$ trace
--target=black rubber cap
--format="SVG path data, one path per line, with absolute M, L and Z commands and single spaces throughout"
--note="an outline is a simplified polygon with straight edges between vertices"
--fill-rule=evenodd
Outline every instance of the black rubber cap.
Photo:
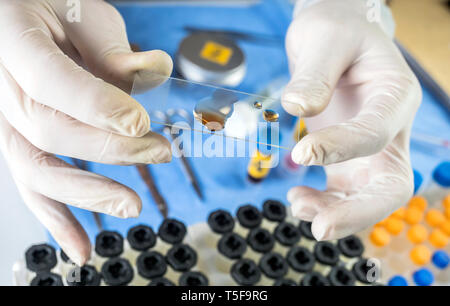
M 53 247 L 47 244 L 41 244 L 37 245 L 33 245 L 25 252 L 26 265 L 29 270 L 35 272 L 40 272 L 49 271 L 55 267 L 57 263 L 56 251 Z
M 245 240 L 239 235 L 235 233 L 227 233 L 219 240 L 218 245 L 218 251 L 224 256 L 230 259 L 237 259 L 241 258 L 247 249 L 247 245 Z
M 325 241 L 320 241 L 315 244 L 314 249 L 314 254 L 316 261 L 320 263 L 325 265 L 332 266 L 336 265 L 339 261 L 339 258 L 340 254 L 338 248 L 333 244 L 329 242 Z
M 264 217 L 269 220 L 275 222 L 281 222 L 285 220 L 286 216 L 286 209 L 285 205 L 281 202 L 276 200 L 274 200 L 268 199 L 270 200 L 266 200 L 263 204 L 263 208 L 262 212 Z
M 209 285 L 209 281 L 208 279 L 203 273 L 199 272 L 186 272 L 181 275 L 179 279 L 179 285 L 182 286 L 207 286 Z
M 160 278 L 151 279 L 153 280 L 147 285 L 150 286 L 175 286 L 175 284 L 171 281 L 166 278 L 162 277 L 158 277 Z
M 287 261 L 290 267 L 294 270 L 301 273 L 305 273 L 311 271 L 313 268 L 315 263 L 315 259 L 313 255 L 306 247 L 297 246 L 290 249 L 287 255 Z
M 103 231 L 98 234 L 96 238 L 95 249 L 96 253 L 100 256 L 110 258 L 120 256 L 123 252 L 123 238 L 118 232 L 110 231 Z
M 288 265 L 286 261 L 283 256 L 277 253 L 267 253 L 261 257 L 259 264 L 261 271 L 268 277 L 274 279 L 282 278 L 286 274 L 288 270 Z
M 39 272 L 33 279 L 30 284 L 30 286 L 40 286 L 44 287 L 47 286 L 63 286 L 63 284 L 62 279 L 60 275 L 49 272 Z
M 321 274 L 315 271 L 312 271 L 306 274 L 305 274 L 300 283 L 301 286 L 310 286 L 317 287 L 326 286 L 330 286 L 329 280 Z
M 362 258 L 356 262 L 353 266 L 352 268 L 352 272 L 358 281 L 362 282 L 366 284 L 370 284 L 373 283 L 368 280 L 368 276 L 372 274 L 372 269 L 374 269 L 374 265 L 373 264 L 369 264 L 368 259 Z
M 309 240 L 313 240 L 316 241 L 316 240 L 313 235 L 312 232 L 311 228 L 312 224 L 311 222 L 301 221 L 299 224 L 299 229 L 301 233 L 302 237 L 304 237 Z
M 60 257 L 63 262 L 68 263 L 69 263 L 70 259 L 65 252 L 61 249 L 60 252 Z
M 156 235 L 153 230 L 153 229 L 147 226 L 143 225 L 138 225 L 128 230 L 127 239 L 132 249 L 139 251 L 145 251 L 155 246 L 156 242 Z
M 99 286 L 101 281 L 101 275 L 99 274 L 94 266 L 86 265 L 80 268 L 78 267 L 71 269 L 66 277 L 67 284 L 70 286 Z M 80 271 L 75 271 L 78 270 Z
M 209 226 L 213 232 L 220 234 L 231 232 L 234 228 L 235 222 L 232 216 L 229 212 L 222 210 L 216 210 L 211 213 L 208 218 L 208 222 Z
M 295 281 L 291 279 L 282 278 L 277 280 L 276 280 L 273 285 L 274 286 L 279 286 L 283 287 L 290 286 L 298 286 L 298 285 Z
M 239 208 L 236 214 L 238 220 L 241 226 L 246 227 L 244 228 L 252 229 L 257 227 L 261 224 L 262 220 L 262 215 L 261 213 L 255 206 L 251 205 L 246 205 L 239 207 Z
M 258 283 L 261 277 L 261 272 L 259 268 L 256 263 L 252 260 L 248 259 L 242 259 L 233 264 L 231 268 L 231 275 L 235 282 L 240 285 L 247 286 L 256 285 L 254 284 Z
M 197 255 L 195 251 L 189 246 L 184 244 L 180 244 L 172 247 L 168 252 L 166 256 L 166 259 L 169 265 L 176 271 L 185 272 L 192 268 L 197 262 Z
M 177 220 L 173 219 L 165 219 L 161 225 L 160 226 L 158 232 L 159 237 L 164 241 L 171 244 L 177 244 L 182 242 L 186 234 L 186 226 L 181 222 Z
M 250 231 L 247 237 L 247 242 L 250 247 L 255 251 L 261 253 L 266 253 L 271 251 L 274 245 L 275 241 L 274 237 L 273 236 L 270 232 L 265 229 L 259 228 L 255 228 Z
M 361 241 L 357 236 L 353 235 L 344 238 L 340 239 L 339 239 L 337 244 L 340 251 L 344 256 L 352 258 L 359 257 L 363 254 L 364 250 L 364 247 Z
M 163 276 L 167 270 L 167 265 L 164 256 L 158 252 L 154 251 L 149 252 L 145 251 L 140 254 L 136 261 L 137 269 L 140 276 L 147 279 L 151 279 Z
M 336 266 L 331 269 L 331 270 L 328 275 L 328 279 L 330 282 L 331 286 L 354 286 L 355 282 L 355 276 L 348 270 L 344 267 L 342 266 Z
M 275 228 L 274 235 L 276 240 L 280 243 L 285 246 L 292 246 L 296 244 L 300 240 L 301 236 L 300 230 L 297 227 L 290 223 L 286 222 L 282 222 Z
M 132 267 L 128 260 L 121 258 L 111 258 L 104 263 L 101 269 L 102 275 L 105 283 L 111 286 L 124 286 L 130 283 L 134 276 L 134 272 Z

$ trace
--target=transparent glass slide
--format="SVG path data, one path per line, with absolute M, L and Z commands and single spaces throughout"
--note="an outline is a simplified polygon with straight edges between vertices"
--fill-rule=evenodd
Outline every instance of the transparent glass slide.
M 177 145 L 181 150 L 188 148 L 182 152 L 187 157 L 195 155 L 196 147 L 201 146 L 205 149 L 205 143 L 210 136 L 223 138 L 225 149 L 227 141 L 242 142 L 248 147 L 246 151 L 251 152 L 255 149 L 265 154 L 272 154 L 279 150 L 291 150 L 302 135 L 301 129 L 290 126 L 292 137 L 280 137 L 280 129 L 284 129 L 283 122 L 293 122 L 297 119 L 284 111 L 280 104 L 280 99 L 256 94 L 251 94 L 204 84 L 196 83 L 180 79 L 147 73 L 136 76 L 132 90 L 132 96 L 146 109 L 150 116 L 152 131 L 163 133 L 177 141 Z M 181 139 L 176 139 L 181 132 L 186 135 Z

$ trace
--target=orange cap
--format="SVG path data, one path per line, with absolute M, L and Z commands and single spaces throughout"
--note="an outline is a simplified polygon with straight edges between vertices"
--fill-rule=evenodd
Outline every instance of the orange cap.
M 450 220 L 450 207 L 446 207 L 445 210 L 445 212 L 444 213 L 447 219 Z
M 425 217 L 426 222 L 432 227 L 439 227 L 445 220 L 446 219 L 443 213 L 437 209 L 429 209 Z
M 387 219 L 387 218 L 384 219 L 374 225 L 374 227 L 384 227 L 386 225 Z
M 404 227 L 404 222 L 401 220 L 395 217 L 391 216 L 390 218 L 389 216 L 386 222 L 385 227 L 388 232 L 393 235 L 397 235 L 401 233 L 403 231 Z
M 445 209 L 450 209 L 450 194 L 449 194 L 443 199 L 442 203 Z
M 395 211 L 391 216 L 395 217 L 402 220 L 405 218 L 406 210 L 406 208 L 405 207 L 401 207 Z
M 415 196 L 411 198 L 408 204 L 408 207 L 415 207 L 422 211 L 423 211 L 427 208 L 428 204 L 426 199 L 424 197 L 420 196 Z
M 406 211 L 405 216 L 405 220 L 408 224 L 413 225 L 418 223 L 422 221 L 423 217 L 423 211 L 415 207 L 409 207 Z
M 375 227 L 372 231 L 370 235 L 370 240 L 374 245 L 378 247 L 382 247 L 386 245 L 390 242 L 390 235 L 388 231 L 385 228 L 381 227 Z
M 428 263 L 430 261 L 431 257 L 431 252 L 426 246 L 422 245 L 417 245 L 411 250 L 409 255 L 410 255 L 411 260 L 417 265 L 424 265 Z
M 418 244 L 423 242 L 427 239 L 428 235 L 428 232 L 425 226 L 421 224 L 417 224 L 410 227 L 410 228 L 407 233 L 407 236 L 410 241 L 415 244 Z
M 446 234 L 446 235 L 450 237 L 450 220 L 446 220 L 441 224 L 440 229 L 440 230 Z
M 431 244 L 432 245 L 437 248 L 441 248 L 445 247 L 448 243 L 449 239 L 445 233 L 439 229 L 434 229 L 431 233 L 429 237 L 429 241 Z

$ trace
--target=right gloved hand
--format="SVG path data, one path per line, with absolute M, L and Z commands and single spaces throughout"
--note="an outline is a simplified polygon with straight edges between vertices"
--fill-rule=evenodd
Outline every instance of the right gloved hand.
M 137 217 L 141 209 L 141 201 L 134 191 L 110 179 L 78 169 L 57 158 L 52 154 L 58 154 L 94 162 L 125 165 L 169 162 L 171 158 L 170 144 L 164 137 L 149 131 L 150 123 L 148 115 L 142 106 L 121 89 L 129 89 L 135 73 L 150 71 L 162 75 L 171 75 L 172 61 L 166 53 L 157 50 L 148 52 L 133 53 L 130 49 L 123 21 L 118 13 L 112 6 L 101 0 L 81 1 L 81 22 L 71 22 L 65 17 L 70 9 L 64 0 L 24 0 L 18 1 L 0 0 L 0 148 L 8 164 L 24 201 L 75 263 L 82 265 L 89 259 L 91 247 L 86 233 L 64 203 L 85 209 L 123 218 Z

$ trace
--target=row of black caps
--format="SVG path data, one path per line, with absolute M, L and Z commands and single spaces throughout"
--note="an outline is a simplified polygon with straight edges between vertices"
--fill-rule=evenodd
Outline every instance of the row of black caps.
M 135 226 L 128 231 L 127 239 L 131 248 L 140 253 L 136 261 L 137 270 L 140 276 L 151 281 L 149 285 L 153 286 L 166 285 L 175 285 L 170 281 L 162 276 L 167 272 L 167 265 L 171 266 L 175 271 L 184 272 L 180 277 L 179 285 L 208 285 L 208 280 L 206 276 L 199 272 L 188 271 L 197 263 L 197 253 L 189 246 L 182 243 L 186 233 L 186 226 L 181 222 L 174 219 L 165 219 L 158 230 L 159 238 L 172 246 L 165 256 L 156 251 L 150 250 L 156 245 L 157 237 L 153 230 L 149 227 L 144 225 Z M 111 231 L 103 231 L 96 236 L 95 251 L 98 257 L 110 258 L 102 266 L 100 275 L 92 265 L 86 265 L 80 268 L 80 281 L 76 282 L 67 281 L 68 285 L 75 286 L 98 286 L 102 278 L 107 285 L 125 285 L 131 282 L 134 277 L 134 272 L 130 263 L 127 259 L 119 257 L 124 252 L 124 243 L 123 238 L 119 233 Z M 26 260 L 27 268 L 37 274 L 30 284 L 34 286 L 57 286 L 63 284 L 60 276 L 50 271 L 58 264 L 55 250 L 52 246 L 45 244 L 31 246 L 26 253 Z M 61 259 L 68 264 L 69 259 L 65 253 L 61 251 Z M 67 274 L 73 276 L 74 269 Z
M 314 254 L 304 247 L 294 245 L 303 237 L 309 240 L 314 240 L 311 230 L 311 223 L 302 221 L 298 227 L 286 221 L 286 208 L 280 201 L 268 200 L 263 205 L 262 213 L 253 205 L 244 205 L 239 208 L 236 215 L 239 223 L 250 230 L 246 242 L 240 235 L 233 233 L 234 221 L 232 215 L 222 209 L 209 214 L 208 223 L 212 231 L 222 236 L 218 244 L 219 252 L 231 259 L 240 259 L 245 252 L 248 244 L 255 252 L 266 253 L 261 259 L 258 267 L 252 260 L 242 259 L 234 264 L 231 273 L 232 277 L 238 284 L 247 285 L 258 283 L 262 272 L 269 277 L 277 280 L 275 284 L 283 284 L 296 283 L 282 278 L 286 273 L 288 265 L 298 272 L 307 273 L 301 283 L 305 285 L 335 284 L 343 283 L 342 279 L 350 279 L 347 283 L 354 282 L 354 274 L 359 281 L 365 281 L 365 260 L 360 260 L 353 268 L 353 273 L 349 273 L 342 266 L 337 266 L 340 252 L 348 257 L 360 257 L 363 251 L 363 247 L 358 237 L 352 236 L 339 240 L 338 245 L 339 249 L 329 242 L 315 243 Z M 127 235 L 128 242 L 134 250 L 142 252 L 136 262 L 139 274 L 146 279 L 151 279 L 150 285 L 174 285 L 163 276 L 167 270 L 167 263 L 176 271 L 187 272 L 197 263 L 197 254 L 189 245 L 181 244 L 186 234 L 186 226 L 176 219 L 166 219 L 161 225 L 157 233 L 160 239 L 173 245 L 165 257 L 157 251 L 147 251 L 155 246 L 157 238 L 151 227 L 139 225 L 130 229 Z M 102 277 L 108 285 L 126 285 L 134 278 L 134 272 L 128 260 L 119 257 L 123 252 L 123 238 L 118 232 L 103 231 L 96 238 L 95 251 L 99 256 L 111 258 L 102 265 L 101 276 L 92 265 L 81 266 L 81 282 L 68 282 L 69 285 L 80 286 L 99 285 Z M 26 253 L 26 263 L 29 270 L 38 273 L 30 285 L 63 285 L 60 276 L 50 272 L 57 264 L 55 249 L 46 244 L 32 246 Z M 208 278 L 200 272 L 188 272 L 181 275 L 179 282 L 182 285 L 208 285 Z M 335 267 L 327 278 L 316 272 L 311 271 L 315 261 Z M 291 247 L 285 260 L 280 254 L 270 252 L 276 240 L 283 245 Z M 271 221 L 279 223 L 273 234 L 260 227 L 263 217 Z M 61 258 L 68 263 L 68 257 L 61 251 Z M 337 282 L 334 278 L 342 280 Z
M 300 285 L 311 286 L 342 285 L 353 285 L 356 280 L 367 283 L 367 260 L 362 258 L 355 263 L 350 271 L 340 264 L 340 255 L 350 258 L 360 258 L 364 250 L 364 246 L 356 236 L 351 236 L 338 240 L 337 246 L 329 242 L 316 242 L 313 236 L 310 222 L 301 221 L 298 226 L 285 221 L 286 217 L 286 208 L 281 202 L 273 200 L 264 201 L 262 212 L 252 205 L 245 205 L 240 207 L 237 212 L 236 217 L 240 225 L 250 231 L 245 239 L 233 231 L 235 223 L 234 219 L 228 211 L 218 210 L 210 214 L 208 222 L 212 231 L 222 236 L 218 243 L 218 250 L 223 256 L 236 261 L 231 268 L 231 276 L 239 285 L 253 285 L 258 283 L 261 278 L 261 273 L 274 280 L 274 285 L 297 285 L 296 281 L 282 278 L 287 274 L 289 267 L 294 270 L 305 275 L 300 281 Z M 255 252 L 263 254 L 257 264 L 253 260 L 242 258 L 246 251 L 249 245 Z M 327 277 L 313 270 L 315 262 L 332 267 Z M 260 226 L 264 219 L 278 223 L 273 234 Z M 289 249 L 285 259 L 280 253 L 272 252 L 276 241 Z M 313 252 L 302 246 L 297 245 L 301 238 L 315 242 Z

